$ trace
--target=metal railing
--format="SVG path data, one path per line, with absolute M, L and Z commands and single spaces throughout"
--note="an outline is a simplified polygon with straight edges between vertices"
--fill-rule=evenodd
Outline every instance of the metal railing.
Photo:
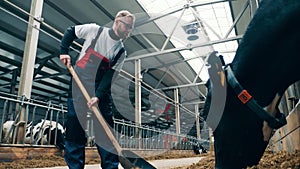
M 26 98 L 5 93 L 0 93 L 0 125 L 0 144 L 16 144 L 16 138 L 19 137 L 24 138 L 20 141 L 25 144 L 34 145 L 49 145 L 54 144 L 55 146 L 58 138 L 59 129 L 63 129 L 62 126 L 64 126 L 64 120 L 66 109 L 65 105 L 56 105 L 51 103 L 51 101 L 45 102 L 40 101 Z M 26 118 L 25 122 L 19 120 L 22 108 L 26 109 L 25 110 L 24 114 Z M 22 125 L 25 129 L 25 133 L 21 135 L 18 132 L 18 128 Z M 54 130 L 49 130 L 47 135 L 43 135 L 46 129 L 50 129 L 54 127 Z M 50 141 L 46 142 L 42 140 L 53 140 L 52 143 Z M 33 126 L 38 123 L 41 126 Z
M 118 119 L 114 119 L 114 123 L 115 133 L 116 137 L 122 148 L 135 149 L 151 150 L 156 149 L 172 149 L 189 150 L 194 148 L 192 147 L 202 142 L 206 142 L 206 140 L 199 140 L 195 137 L 183 134 L 177 134 L 169 130 L 163 130 L 156 128 L 152 126 L 142 125 L 137 126 L 132 122 Z
M 64 126 L 65 113 L 67 112 L 66 106 L 62 105 L 56 105 L 51 103 L 28 99 L 0 92 L 0 144 L 11 145 L 16 144 L 16 137 L 20 137 L 16 129 L 22 124 L 25 126 L 26 130 L 24 137 L 23 144 L 30 146 L 52 146 L 57 145 L 57 142 L 59 133 L 59 125 Z M 126 121 L 123 119 L 114 119 L 114 125 L 115 135 L 119 143 L 122 148 L 131 149 L 156 150 L 157 149 L 174 149 L 187 150 L 192 149 L 196 144 L 205 142 L 207 140 L 199 140 L 195 137 L 190 136 L 183 134 L 177 134 L 170 128 L 163 130 L 152 126 L 142 125 L 137 125 L 131 121 Z M 93 121 L 91 113 L 87 113 L 87 125 L 84 131 L 87 133 L 88 139 L 87 146 L 91 147 L 95 146 L 95 140 L 93 129 Z M 41 126 L 37 132 L 35 129 L 34 124 L 38 123 L 49 128 L 53 127 L 57 129 L 51 131 L 55 133 L 46 135 L 48 136 L 43 136 L 44 130 Z M 21 107 L 25 107 L 25 114 L 27 120 L 22 122 L 18 120 L 21 109 Z M 54 140 L 54 143 L 49 141 L 45 142 L 41 141 L 37 136 L 38 135 L 44 138 L 41 139 Z M 4 126 L 5 122 L 11 122 L 8 128 Z

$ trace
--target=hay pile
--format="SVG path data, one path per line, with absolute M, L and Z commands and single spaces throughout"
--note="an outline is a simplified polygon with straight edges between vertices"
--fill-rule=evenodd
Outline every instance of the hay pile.
M 284 152 L 285 151 L 281 152 L 274 153 L 270 151 L 266 151 L 263 156 L 258 165 L 246 168 L 249 169 L 300 169 L 300 151 L 296 151 L 292 153 Z M 214 155 L 210 154 L 208 154 L 205 158 L 197 163 L 190 166 L 184 167 L 179 167 L 173 169 L 214 169 Z
M 283 152 L 273 153 L 269 151 L 265 151 L 264 155 L 259 164 L 248 169 L 300 169 L 300 151 L 296 151 L 292 153 Z M 38 158 L 25 160 L 21 161 L 5 162 L 0 163 L 0 169 L 13 169 L 34 168 L 50 167 L 59 166 L 65 166 L 66 164 L 62 156 L 42 156 Z M 198 162 L 190 166 L 173 168 L 176 169 L 214 169 L 214 156 L 212 152 L 207 154 L 197 155 L 192 155 L 188 157 L 195 156 L 204 156 L 205 158 Z M 175 155 L 171 154 L 163 154 L 161 155 L 147 158 L 147 160 L 165 159 L 178 158 L 189 158 L 185 155 L 181 156 L 179 154 Z M 99 159 L 95 159 L 85 162 L 88 164 L 98 164 L 100 163 Z

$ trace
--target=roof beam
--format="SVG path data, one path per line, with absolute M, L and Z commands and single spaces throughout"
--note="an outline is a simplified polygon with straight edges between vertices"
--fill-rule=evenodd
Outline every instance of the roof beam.
M 149 19 L 141 21 L 141 22 L 135 24 L 136 27 L 138 27 L 151 22 L 164 17 L 180 11 L 186 8 L 193 7 L 208 5 L 214 4 L 216 3 L 227 2 L 232 0 L 214 0 L 210 2 L 206 2 L 204 3 L 202 2 L 188 3 L 182 7 L 179 7 L 175 8 L 171 11 L 164 14 L 153 17 L 150 17 Z
M 157 56 L 158 55 L 162 55 L 164 54 L 177 52 L 185 50 L 192 50 L 192 49 L 201 47 L 208 46 L 212 45 L 226 42 L 236 40 L 242 39 L 243 35 L 238 35 L 238 36 L 227 38 L 219 40 L 211 41 L 194 45 L 190 44 L 185 47 L 181 47 L 170 49 L 165 50 L 157 52 L 150 53 L 146 54 L 138 55 L 127 58 L 126 61 L 134 60 L 137 59 L 141 59 L 149 57 Z

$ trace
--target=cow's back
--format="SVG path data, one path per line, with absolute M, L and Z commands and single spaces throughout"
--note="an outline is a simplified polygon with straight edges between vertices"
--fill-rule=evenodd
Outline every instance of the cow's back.
M 248 28 L 239 46 L 231 66 L 236 77 L 243 87 L 248 90 L 261 106 L 265 106 L 269 104 L 277 92 L 282 92 L 290 85 L 300 79 L 299 67 L 300 59 L 298 49 L 300 46 L 300 33 L 299 28 L 300 24 L 299 20 L 300 16 L 300 0 L 263 0 Z M 263 120 L 258 117 L 255 112 L 250 111 L 238 98 L 232 88 L 228 85 L 226 102 L 223 114 L 218 126 L 214 132 L 215 143 L 216 168 L 244 168 L 258 163 L 263 154 L 268 143 L 264 141 L 262 132 Z M 209 108 L 210 98 L 206 103 L 205 108 Z M 219 105 L 210 105 L 214 107 Z
M 250 24 L 237 50 L 236 55 L 232 63 L 232 69 L 236 77 L 243 86 L 245 88 L 251 93 L 262 106 L 267 105 L 273 98 L 278 90 L 285 90 L 290 85 L 300 79 L 299 67 L 300 59 L 299 51 L 300 47 L 300 32 L 299 30 L 300 24 L 299 20 L 300 16 L 300 0 L 264 0 L 258 9 L 256 14 Z

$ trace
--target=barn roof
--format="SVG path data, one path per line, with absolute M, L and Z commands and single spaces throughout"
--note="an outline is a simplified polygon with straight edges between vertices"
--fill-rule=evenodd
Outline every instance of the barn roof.
M 218 0 L 189 0 L 185 1 L 163 0 L 128 0 L 124 1 L 112 0 L 108 1 L 94 0 L 87 1 L 77 0 L 44 0 L 41 17 L 30 16 L 31 1 L 3 0 L 0 7 L 0 37 L 0 92 L 18 94 L 22 67 L 27 67 L 24 63 L 25 44 L 29 18 L 32 17 L 40 23 L 37 52 L 35 58 L 33 79 L 24 79 L 28 81 L 32 81 L 31 98 L 44 101 L 51 101 L 58 104 L 65 104 L 67 99 L 67 93 L 70 76 L 67 70 L 59 61 L 59 43 L 66 28 L 72 25 L 88 23 L 95 23 L 102 25 L 111 26 L 115 15 L 120 9 L 127 9 L 136 15 L 136 24 L 131 37 L 124 41 L 128 56 L 122 71 L 122 76 L 130 81 L 134 76 L 135 61 L 140 58 L 141 68 L 144 74 L 143 81 L 157 91 L 163 91 L 165 96 L 173 97 L 167 92 L 176 88 L 180 89 L 181 103 L 185 111 L 191 114 L 185 118 L 194 118 L 194 104 L 200 104 L 200 109 L 205 99 L 206 89 L 204 85 L 207 78 L 205 60 L 211 52 L 217 50 L 221 54 L 225 56 L 228 62 L 233 58 L 239 40 L 242 36 L 257 6 L 256 2 L 248 1 Z M 71 55 L 76 57 L 81 48 L 81 41 L 72 45 Z M 121 83 L 115 89 L 129 89 L 129 83 Z M 165 97 L 160 99 L 168 101 Z

